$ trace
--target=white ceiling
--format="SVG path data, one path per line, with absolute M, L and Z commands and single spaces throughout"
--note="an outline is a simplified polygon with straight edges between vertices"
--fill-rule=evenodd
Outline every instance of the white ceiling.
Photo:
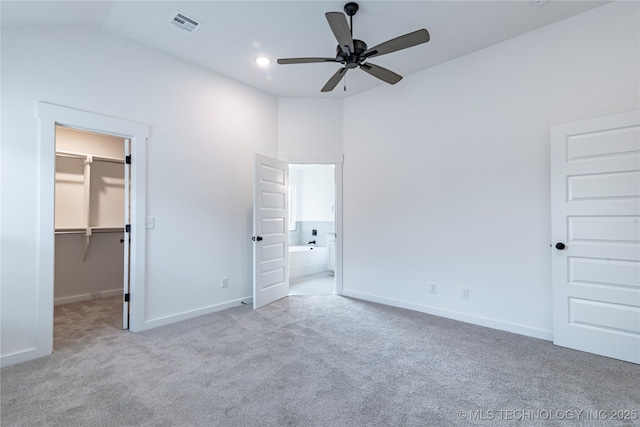
M 291 65 L 277 65 L 275 59 L 297 57 L 334 57 L 337 43 L 323 15 L 329 11 L 342 11 L 346 1 L 177 1 L 173 0 L 147 1 L 116 0 L 112 1 L 19 1 L 1 0 L 2 27 L 46 26 L 65 27 L 95 27 L 172 55 L 277 96 L 296 97 L 342 98 L 385 83 L 360 70 L 351 70 L 346 77 L 347 92 L 341 82 L 333 92 L 321 94 L 320 89 L 340 66 L 336 63 L 322 63 Z M 371 62 L 405 76 L 461 56 L 601 5 L 607 1 L 556 1 L 536 0 L 500 1 L 358 1 L 360 8 L 353 20 L 353 37 L 363 40 L 371 47 L 392 38 L 423 28 L 429 31 L 432 39 L 426 44 L 371 59 Z M 202 27 L 193 34 L 179 29 L 167 21 L 176 10 L 203 23 Z M 254 60 L 262 55 L 272 58 L 272 65 L 261 69 Z

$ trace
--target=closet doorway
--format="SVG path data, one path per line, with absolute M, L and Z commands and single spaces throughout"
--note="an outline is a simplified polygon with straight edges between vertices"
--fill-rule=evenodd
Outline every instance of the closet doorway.
M 127 234 L 130 241 L 130 256 L 129 271 L 130 275 L 129 330 L 135 332 L 145 330 L 145 250 L 146 232 L 145 228 L 146 160 L 146 148 L 149 132 L 149 125 L 137 122 L 38 101 L 38 112 L 40 138 L 39 179 L 38 248 L 38 307 L 36 315 L 37 334 L 36 345 L 32 350 L 22 353 L 16 360 L 24 361 L 49 355 L 53 352 L 55 233 L 55 143 L 56 127 L 60 126 L 103 134 L 119 136 L 130 140 L 131 151 L 130 180 L 131 184 L 130 199 L 131 226 Z
M 55 132 L 55 247 L 54 306 L 77 304 L 69 309 L 91 316 L 93 309 L 111 313 L 106 321 L 112 325 L 129 329 L 130 240 L 125 227 L 130 223 L 131 206 L 130 191 L 130 139 L 56 125 Z M 98 299 L 102 301 L 84 305 L 79 303 Z M 57 306 L 55 312 L 67 312 Z M 121 303 L 122 309 L 121 317 L 118 307 Z

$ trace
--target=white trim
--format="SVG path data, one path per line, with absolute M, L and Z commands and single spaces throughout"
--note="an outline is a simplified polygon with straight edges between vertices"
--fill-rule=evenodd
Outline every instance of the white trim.
M 286 161 L 290 164 L 334 164 L 335 172 L 336 202 L 335 222 L 336 240 L 336 261 L 335 284 L 335 293 L 338 295 L 343 295 L 343 171 L 344 155 L 341 153 L 315 153 L 293 152 L 283 152 L 278 154 L 278 158 Z
M 392 299 L 361 292 L 344 290 L 343 295 L 349 297 L 382 304 L 411 310 L 481 326 L 518 334 L 549 341 L 553 341 L 553 331 L 531 327 L 524 325 L 478 316 L 471 315 L 464 313 L 428 306 L 413 303 L 400 300 Z
M 640 122 L 640 110 L 635 110 L 626 112 L 577 121 L 557 124 L 551 127 L 551 136 L 557 138 L 566 135 L 577 135 L 600 130 L 604 128 L 621 127 L 625 127 L 632 123 Z
M 230 308 L 237 307 L 243 303 L 250 307 L 252 306 L 253 298 L 249 296 L 249 297 L 238 299 L 228 302 L 213 305 L 206 307 L 188 311 L 176 314 L 145 321 L 145 329 L 149 329 L 167 325 L 173 323 L 198 317 L 204 315 L 222 311 Z
M 54 263 L 54 202 L 55 162 L 55 126 L 59 125 L 89 131 L 114 135 L 131 139 L 133 158 L 131 182 L 132 186 L 131 209 L 132 214 L 131 253 L 131 284 L 132 304 L 130 318 L 130 331 L 144 330 L 145 265 L 145 222 L 146 158 L 146 139 L 149 133 L 148 125 L 60 106 L 38 102 L 38 116 L 40 123 L 39 168 L 39 218 L 38 289 L 37 326 L 37 342 L 34 355 L 30 352 L 23 352 L 28 359 L 18 360 L 23 361 L 51 354 L 53 349 Z
M 2 355 L 1 360 L 1 366 L 3 367 L 24 362 L 48 355 L 49 354 L 42 354 L 42 351 L 37 348 L 30 348 L 14 353 L 10 354 Z

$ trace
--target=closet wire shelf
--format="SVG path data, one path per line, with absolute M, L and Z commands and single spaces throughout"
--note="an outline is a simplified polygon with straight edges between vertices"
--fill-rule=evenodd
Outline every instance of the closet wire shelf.
M 93 155 L 69 151 L 56 150 L 55 154 L 57 157 L 76 158 L 84 161 L 85 168 L 84 173 L 83 215 L 87 224 L 90 219 L 90 210 L 89 206 L 90 200 L 90 194 L 91 164 L 96 161 L 125 164 L 124 159 L 105 156 Z M 83 227 L 71 227 L 55 228 L 55 235 L 84 235 L 85 238 L 82 259 L 83 263 L 86 259 L 87 253 L 90 243 L 92 234 L 97 233 L 124 233 L 124 226 L 117 227 L 101 226 L 87 226 Z
M 93 155 L 89 155 L 81 153 L 76 152 L 56 150 L 55 155 L 58 157 L 74 158 L 81 159 L 87 159 L 89 158 L 94 161 L 102 161 L 107 162 L 124 164 L 126 160 L 112 157 Z

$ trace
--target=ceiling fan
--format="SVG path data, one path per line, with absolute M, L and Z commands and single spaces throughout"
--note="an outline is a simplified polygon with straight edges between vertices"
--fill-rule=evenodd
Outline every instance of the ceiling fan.
M 286 58 L 277 60 L 278 64 L 295 64 L 329 62 L 336 62 L 344 65 L 326 83 L 321 92 L 331 92 L 343 78 L 348 70 L 358 67 L 373 76 L 393 85 L 401 80 L 402 76 L 380 66 L 367 62 L 369 58 L 394 52 L 430 41 L 430 37 L 427 29 L 421 29 L 392 39 L 368 49 L 366 42 L 353 38 L 352 34 L 353 26 L 353 17 L 359 9 L 358 3 L 351 2 L 344 5 L 344 11 L 350 18 L 350 26 L 347 22 L 345 15 L 340 12 L 329 12 L 325 14 L 330 27 L 339 44 L 336 49 L 336 58 L 311 57 L 307 58 Z

